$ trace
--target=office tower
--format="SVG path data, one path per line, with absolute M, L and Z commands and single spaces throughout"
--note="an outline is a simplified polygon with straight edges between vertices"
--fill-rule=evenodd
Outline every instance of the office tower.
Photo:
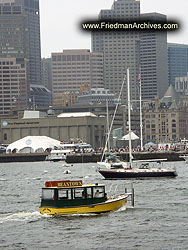
M 80 86 L 86 83 L 94 87 L 99 87 L 103 86 L 103 55 L 100 53 L 92 52 L 86 49 L 81 49 L 79 50 L 63 50 L 63 52 L 57 53 L 52 53 L 52 85 L 53 99 L 57 95 L 63 94 L 66 92 L 73 92 L 80 91 Z
M 178 77 L 182 77 L 187 76 L 188 68 L 188 45 L 184 44 L 168 43 L 168 84 L 171 85 L 175 86 L 175 78 Z
M 126 73 L 126 70 L 129 66 L 130 73 L 131 99 L 138 99 L 138 85 L 139 63 L 139 35 L 137 32 L 129 31 L 118 32 L 114 31 L 108 31 L 102 32 L 92 31 L 92 52 L 99 52 L 103 53 L 104 59 L 104 87 L 108 89 L 114 93 L 119 94 L 122 85 L 123 79 Z M 99 20 L 114 20 L 131 18 L 135 18 L 139 17 L 140 13 L 140 1 L 136 0 L 115 0 L 111 8 L 106 10 L 101 10 L 98 16 Z M 123 89 L 122 100 L 125 103 L 127 99 L 127 95 L 126 84 Z
M 27 106 L 28 96 L 27 67 L 27 63 L 26 59 L 22 58 L 1 58 L 0 56 L 0 115 L 8 115 L 10 110 L 16 107 L 19 108 L 26 108 Z
M 160 99 L 164 94 L 168 86 L 168 69 L 167 46 L 167 32 L 163 31 L 164 32 L 156 31 L 150 31 L 146 30 L 140 32 L 140 61 L 141 71 L 142 93 L 142 99 L 148 99 L 153 100 L 157 95 Z M 141 20 L 149 20 L 155 23 L 162 22 L 166 22 L 166 16 L 158 13 L 148 13 L 146 14 L 141 14 Z
M 32 84 L 41 84 L 41 61 L 40 40 L 39 5 L 39 0 L 0 0 L 0 57 L 3 63 L 8 58 L 20 65 L 19 67 L 25 67 L 27 74 L 25 83 L 27 83 L 27 94 L 25 97 L 25 102 L 28 102 L 29 90 L 29 86 Z M 9 85 L 10 97 L 12 94 L 11 85 L 12 81 L 9 77 Z M 22 102 L 24 97 L 18 95 L 16 99 L 22 98 Z
M 42 61 L 42 85 L 46 87 L 47 89 L 52 90 L 52 73 L 51 62 L 51 58 L 43 58 Z
M 24 32 L 28 33 L 28 41 L 23 47 L 23 54 L 25 57 L 25 50 L 29 50 L 29 55 L 26 57 L 29 61 L 29 84 L 41 84 L 41 58 L 40 35 L 40 23 L 39 4 L 39 0 L 0 0 L 1 16 L 1 22 L 3 18 L 4 18 L 9 20 L 10 24 L 5 24 L 1 23 L 7 30 L 10 35 L 7 41 L 9 43 L 9 47 L 14 47 L 15 43 L 19 43 L 20 36 L 16 36 L 18 35 L 14 32 L 17 32 L 19 28 L 14 26 L 14 20 L 19 16 L 23 18 L 26 23 L 25 32 L 23 29 L 21 36 L 25 36 Z M 3 54 L 7 55 L 10 52 L 7 46 L 8 52 Z M 14 55 L 17 55 L 17 51 L 14 51 Z

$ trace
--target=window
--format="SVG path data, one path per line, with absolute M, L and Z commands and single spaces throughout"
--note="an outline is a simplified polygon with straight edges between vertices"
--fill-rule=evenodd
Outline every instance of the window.
M 87 188 L 87 198 L 91 198 L 92 196 L 92 188 Z
M 54 189 L 43 189 L 42 194 L 42 199 L 47 200 L 53 200 L 54 198 Z
M 94 187 L 93 190 L 93 197 L 98 198 L 104 197 L 104 187 Z
M 75 189 L 74 190 L 74 198 L 77 199 L 81 199 L 85 198 L 84 188 L 77 188 Z
M 4 136 L 4 140 L 7 140 L 8 138 L 7 134 L 5 132 Z
M 69 189 L 62 189 L 58 190 L 58 199 L 60 200 L 67 199 L 71 199 L 71 190 Z
M 55 61 L 56 61 L 56 56 L 52 56 L 52 60 Z

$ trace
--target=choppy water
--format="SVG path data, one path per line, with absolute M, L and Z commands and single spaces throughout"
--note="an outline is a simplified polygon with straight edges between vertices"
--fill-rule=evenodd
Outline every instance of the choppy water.
M 165 164 L 177 166 L 178 178 L 172 179 L 167 178 L 127 181 L 104 181 L 100 175 L 96 171 L 96 164 L 76 164 L 69 168 L 72 172 L 70 176 L 62 173 L 67 168 L 63 167 L 63 163 L 37 162 L 39 163 L 14 163 L 0 164 L 0 188 L 1 192 L 0 201 L 0 249 L 20 250 L 61 249 L 84 250 L 91 249 L 112 250 L 116 249 L 171 250 L 184 250 L 188 249 L 188 164 L 182 162 Z M 46 180 L 75 179 L 79 179 L 84 177 L 86 183 L 93 181 L 99 183 L 104 182 L 109 187 L 111 183 L 126 183 L 129 185 L 133 181 L 135 190 L 135 207 L 128 206 L 127 210 L 118 211 L 100 215 L 78 215 L 55 217 L 40 215 L 39 210 L 40 202 L 41 188 Z

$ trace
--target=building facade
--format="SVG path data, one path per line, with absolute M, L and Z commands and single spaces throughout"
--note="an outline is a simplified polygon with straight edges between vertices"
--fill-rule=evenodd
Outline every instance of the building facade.
M 52 105 L 52 98 L 51 91 L 47 89 L 47 88 L 42 85 L 31 85 L 30 88 L 30 92 L 29 107 L 33 109 L 47 108 Z
M 171 83 L 174 87 L 175 85 L 175 78 L 178 77 L 183 77 L 187 75 L 188 69 L 188 45 L 184 44 L 168 43 L 168 82 L 169 86 Z
M 65 50 L 60 53 L 52 53 L 52 87 L 53 99 L 57 95 L 62 94 L 66 92 L 73 92 L 80 91 L 80 86 L 86 83 L 94 87 L 99 87 L 103 86 L 103 55 L 100 53 L 93 53 L 88 50 L 81 49 L 79 50 Z
M 155 102 L 151 103 L 148 107 L 145 107 L 144 112 L 144 142 L 146 143 L 151 141 L 157 143 L 177 142 L 184 138 L 188 138 L 188 131 L 187 126 L 188 120 L 186 115 L 184 115 L 188 113 L 188 110 L 186 106 L 181 106 L 177 107 L 177 106 L 173 104 L 169 107 L 160 106 L 160 103 L 158 99 L 156 99 Z
M 99 52 L 103 53 L 104 59 L 104 87 L 108 89 L 113 93 L 118 95 L 126 73 L 126 70 L 129 66 L 130 73 L 131 99 L 138 99 L 138 85 L 139 63 L 139 33 L 131 31 L 129 32 L 125 31 L 121 32 L 112 31 L 114 32 L 102 32 L 92 31 L 92 52 Z M 98 17 L 99 20 L 118 20 L 132 18 L 138 18 L 140 14 L 140 1 L 134 0 L 115 0 L 111 8 L 106 10 L 101 10 Z M 127 90 L 126 83 L 123 89 L 122 100 L 124 104 L 127 99 Z
M 185 94 L 187 95 L 188 93 L 188 71 L 186 75 L 187 76 L 181 77 L 175 77 L 175 89 L 178 93 Z
M 107 89 L 103 88 L 90 88 L 92 89 L 83 92 L 78 98 L 78 104 L 83 105 L 89 105 L 98 104 L 107 104 L 108 101 L 108 104 L 113 104 L 117 103 L 118 99 L 116 98 L 115 98 L 114 94 L 110 93 L 111 92 Z
M 105 119 L 101 117 L 86 116 L 84 117 L 54 117 L 26 119 L 2 119 L 1 124 L 1 144 L 8 144 L 29 135 L 34 136 L 39 136 L 37 135 L 46 136 L 62 141 L 68 141 L 72 138 L 79 138 L 83 141 L 92 145 L 93 148 L 103 147 L 105 142 Z
M 78 103 L 79 92 L 65 92 L 62 94 L 58 94 L 54 96 L 53 101 L 53 106 L 56 107 L 64 107 L 71 106 L 77 103 Z
M 141 31 L 140 34 L 140 61 L 141 73 L 142 95 L 142 100 L 148 100 L 146 99 L 153 100 L 157 95 L 160 99 L 163 96 L 168 87 L 168 68 L 167 45 L 167 32 L 151 31 L 147 32 Z M 146 14 L 141 14 L 141 20 L 149 20 L 156 23 L 161 22 L 166 22 L 167 16 L 157 13 L 148 13 Z

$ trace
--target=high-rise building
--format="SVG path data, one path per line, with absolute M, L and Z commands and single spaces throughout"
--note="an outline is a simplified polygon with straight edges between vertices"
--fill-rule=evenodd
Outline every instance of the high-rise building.
M 19 108 L 26 108 L 27 106 L 27 101 L 29 100 L 28 95 L 27 73 L 27 63 L 26 59 L 22 58 L 0 58 L 0 115 L 8 115 L 10 110 L 16 107 Z
M 167 45 L 167 32 L 163 31 L 162 32 L 158 31 L 150 31 L 146 30 L 140 32 L 140 61 L 141 71 L 142 93 L 142 99 L 148 99 L 153 100 L 157 95 L 160 99 L 163 96 L 168 87 L 168 68 Z M 161 14 L 157 13 L 147 13 L 140 16 L 141 20 L 148 20 L 156 23 L 161 22 L 166 22 L 166 15 Z
M 57 95 L 63 94 L 66 92 L 73 92 L 80 91 L 80 86 L 86 83 L 94 87 L 103 87 L 103 56 L 101 53 L 91 52 L 89 51 L 91 50 L 83 49 L 78 50 L 63 50 L 63 52 L 57 53 L 52 53 L 52 87 L 53 99 Z
M 171 85 L 175 86 L 175 78 L 178 77 L 183 77 L 187 75 L 188 69 L 188 45 L 184 44 L 168 43 L 168 84 Z
M 99 31 L 92 31 L 92 52 L 99 52 L 103 53 L 104 59 L 104 87 L 108 89 L 114 93 L 118 94 L 121 88 L 124 77 L 126 73 L 126 70 L 129 66 L 130 72 L 131 99 L 138 99 L 138 85 L 139 63 L 139 33 L 131 31 L 122 31 L 124 32 L 116 31 L 107 31 L 103 32 Z M 111 8 L 106 10 L 101 10 L 98 16 L 99 20 L 118 20 L 132 18 L 138 18 L 140 14 L 140 0 L 115 0 Z M 126 85 L 123 89 L 122 100 L 124 103 L 127 99 Z
M 7 58 L 11 58 L 11 60 L 16 61 L 16 64 L 20 62 L 21 67 L 23 67 L 22 61 L 27 69 L 27 73 L 26 78 L 28 79 L 24 82 L 29 86 L 25 86 L 28 92 L 30 84 L 41 84 L 41 61 L 40 38 L 40 27 L 39 4 L 39 0 L 0 0 L 0 57 L 3 63 Z M 12 81 L 9 77 L 9 83 L 6 84 L 9 85 L 9 91 L 11 96 L 12 91 L 11 87 L 12 85 Z M 28 102 L 29 91 L 25 97 L 25 102 Z M 17 98 L 20 99 L 19 95 Z
M 23 37 L 28 35 L 28 42 L 24 44 L 22 48 L 23 52 L 22 53 L 25 57 L 25 51 L 28 51 L 29 55 L 26 57 L 29 61 L 29 84 L 41 84 L 41 57 L 40 34 L 40 19 L 39 4 L 39 0 L 0 0 L 1 20 L 1 28 L 4 27 L 1 31 L 3 38 L 2 40 L 4 49 L 4 55 L 12 53 L 17 56 L 17 54 L 21 51 L 17 51 L 16 45 L 19 44 L 19 40 Z M 23 22 L 21 25 L 26 27 L 20 31 L 17 23 L 13 23 L 17 20 L 17 17 L 22 18 Z M 6 33 L 7 32 L 7 36 L 4 36 Z M 20 34 L 18 37 L 18 32 Z

